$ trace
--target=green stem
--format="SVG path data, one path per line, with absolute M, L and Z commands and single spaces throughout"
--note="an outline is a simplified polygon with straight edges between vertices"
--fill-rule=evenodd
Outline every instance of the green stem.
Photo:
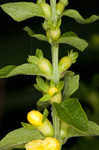
M 56 111 L 53 105 L 52 106 L 52 116 L 54 129 L 54 134 L 55 138 L 59 139 L 60 141 L 60 120 L 57 116 Z
M 52 50 L 51 48 L 52 52 L 52 57 L 53 71 L 53 81 L 56 83 L 60 82 L 59 81 L 59 77 L 58 64 L 58 57 L 59 49 L 59 45 L 57 44 L 52 44 Z
M 55 26 L 57 21 L 56 10 L 56 0 L 50 0 L 51 7 L 52 13 L 52 21 Z
M 53 71 L 53 80 L 56 85 L 59 81 L 59 76 L 58 63 L 58 59 L 59 49 L 59 45 L 54 43 L 51 44 L 52 57 Z M 53 106 L 52 107 L 52 114 L 53 122 L 54 130 L 54 134 L 55 138 L 59 139 L 60 141 L 60 120 L 56 113 L 56 112 Z M 57 19 L 56 10 L 56 0 L 50 0 L 51 7 L 52 11 L 52 23 L 56 26 Z
M 59 46 L 58 44 L 53 44 L 51 45 L 52 47 L 52 57 L 53 71 L 53 80 L 56 85 L 59 81 L 59 77 L 58 64 L 58 60 Z M 55 109 L 52 105 L 52 114 L 54 129 L 54 134 L 55 138 L 59 139 L 60 141 L 60 120 L 56 113 Z

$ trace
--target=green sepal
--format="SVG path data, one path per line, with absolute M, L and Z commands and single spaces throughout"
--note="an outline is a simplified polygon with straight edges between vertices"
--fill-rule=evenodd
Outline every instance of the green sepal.
M 16 21 L 21 22 L 19 21 L 23 21 L 30 18 L 35 16 L 42 17 L 44 18 L 44 14 L 40 6 L 39 5 L 32 2 L 8 2 L 10 3 L 2 4 L 1 7 L 3 10 L 5 12 Z
M 68 56 L 72 59 L 72 63 L 73 65 L 76 61 L 78 57 L 78 52 L 73 52 L 73 50 L 71 50 L 68 54 Z
M 77 10 L 72 9 L 68 9 L 63 12 L 63 16 L 65 16 L 69 17 L 73 19 L 78 23 L 83 24 L 87 24 L 92 23 L 98 20 L 99 20 L 99 16 L 93 15 L 88 18 L 84 19 Z
M 33 128 L 35 127 L 30 128 L 26 128 L 22 127 L 22 128 L 17 129 L 7 134 L 0 142 L 0 149 L 3 150 L 12 149 L 17 147 L 18 146 L 24 145 L 25 144 L 33 140 L 42 139 L 44 139 L 44 136 L 36 129 Z
M 37 105 L 39 109 L 43 109 L 49 106 L 50 102 L 49 99 L 50 101 L 51 96 L 47 94 L 46 94 L 42 97 L 41 97 L 37 103 Z
M 60 82 L 56 85 L 56 88 L 59 90 L 57 91 L 62 91 L 64 86 L 64 81 L 60 80 L 62 81 L 58 81 Z
M 83 109 L 78 100 L 79 99 L 73 98 L 69 98 L 65 100 L 59 104 L 55 103 L 52 105 L 55 107 L 58 117 L 63 121 L 69 125 L 73 127 L 83 131 L 87 131 L 88 129 L 88 120 L 86 114 Z
M 72 97 L 72 95 L 79 87 L 79 75 L 75 75 L 73 72 L 69 71 L 68 70 L 65 74 L 64 81 L 64 88 L 63 95 L 63 99 L 66 99 L 70 97 L 71 95 Z
M 67 32 L 63 34 L 57 42 L 59 43 L 66 44 L 70 45 L 76 48 L 81 51 L 83 51 L 88 47 L 88 43 L 84 40 L 78 37 L 75 33 L 71 32 Z
M 48 41 L 46 36 L 42 34 L 37 34 L 32 31 L 27 25 L 25 28 L 24 26 L 24 31 L 26 31 L 29 36 L 35 38 L 39 40 L 46 41 Z
M 42 122 L 44 122 L 47 118 L 49 114 L 49 112 L 47 108 L 45 108 L 43 112 L 43 117 Z
M 43 52 L 41 49 L 36 49 L 36 56 L 40 59 L 42 59 L 44 57 Z
M 40 77 L 37 77 L 36 80 L 36 84 L 34 84 L 34 87 L 41 92 L 46 93 L 48 92 L 49 85 L 48 85 L 47 81 L 46 81 Z
M 34 128 L 34 129 L 36 128 L 32 125 L 28 123 L 22 122 L 21 123 L 22 127 L 27 128 Z
M 27 61 L 28 63 L 38 65 L 39 61 L 39 59 L 35 56 L 28 56 Z

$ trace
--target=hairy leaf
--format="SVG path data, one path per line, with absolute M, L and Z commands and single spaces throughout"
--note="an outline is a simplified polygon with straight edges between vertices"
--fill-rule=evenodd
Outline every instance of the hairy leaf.
M 66 99 L 70 97 L 79 87 L 79 75 L 75 75 L 73 72 L 67 71 L 65 74 L 64 84 L 64 88 L 63 95 L 64 99 Z
M 88 120 L 86 115 L 78 100 L 75 98 L 76 99 L 72 98 L 70 98 L 65 100 L 60 104 L 55 103 L 54 106 L 58 115 L 61 120 L 65 122 L 71 126 L 73 126 L 73 127 L 83 131 L 86 131 L 88 128 Z
M 84 19 L 77 10 L 71 9 L 67 9 L 69 10 L 65 10 L 63 14 L 63 16 L 66 16 L 72 18 L 77 22 L 81 24 L 87 24 L 92 23 L 98 20 L 99 20 L 99 16 L 93 15 L 88 18 Z
M 0 142 L 0 149 L 3 150 L 11 149 L 17 147 L 15 146 L 19 146 L 23 144 L 27 143 L 32 140 L 39 139 L 43 139 L 44 137 L 38 130 L 31 128 L 20 128 L 18 129 L 13 131 L 7 134 Z
M 88 44 L 86 41 L 78 37 L 75 33 L 71 32 L 66 32 L 68 33 L 63 34 L 58 41 L 58 43 L 61 43 L 70 45 L 76 48 L 81 51 L 83 51 L 87 48 Z
M 9 3 L 3 4 L 2 3 L 1 8 L 10 16 L 14 19 L 14 20 L 19 22 L 30 18 L 35 16 L 44 17 L 43 11 L 42 10 L 40 6 L 39 5 L 32 2 L 12 2 L 14 3 L 10 2 Z
M 7 78 L 18 75 L 39 75 L 49 78 L 48 76 L 47 76 L 43 73 L 42 72 L 38 67 L 37 65 L 33 64 L 21 64 L 23 65 L 15 66 L 7 66 L 0 69 L 0 78 Z

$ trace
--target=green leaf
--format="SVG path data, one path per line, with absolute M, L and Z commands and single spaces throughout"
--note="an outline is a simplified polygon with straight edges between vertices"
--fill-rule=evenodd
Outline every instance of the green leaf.
M 41 72 L 39 68 L 37 65 L 33 64 L 21 64 L 23 65 L 15 66 L 7 66 L 0 69 L 0 78 L 7 78 L 18 75 L 40 75 L 48 78 L 50 77 L 46 76 L 43 72 L 42 74 L 42 70 Z
M 76 99 L 72 98 L 70 98 L 65 100 L 60 104 L 55 103 L 54 106 L 58 115 L 60 119 L 71 126 L 73 126 L 73 127 L 83 131 L 86 131 L 88 128 L 88 120 L 86 115 L 78 100 L 75 98 Z
M 66 32 L 62 34 L 62 37 L 66 37 L 67 35 L 67 37 L 72 36 L 76 37 L 74 36 L 78 37 L 77 34 L 71 31 L 70 32 Z
M 32 2 L 12 2 L 14 3 L 8 2 L 10 3 L 2 4 L 1 7 L 9 16 L 11 16 L 14 20 L 19 22 L 30 18 L 35 16 L 44 17 L 43 11 L 42 10 L 40 6 L 41 5 L 36 4 Z
M 11 149 L 17 147 L 15 146 L 19 146 L 26 143 L 30 142 L 31 140 L 42 139 L 45 137 L 37 130 L 32 128 L 31 129 L 27 128 L 20 128 L 18 129 L 13 131 L 7 134 L 0 142 L 0 149 L 3 150 Z
M 98 126 L 95 122 L 89 121 L 88 124 L 88 129 L 87 134 L 91 136 L 99 136 L 99 124 Z
M 65 73 L 64 84 L 64 88 L 63 95 L 63 99 L 66 99 L 70 97 L 79 87 L 79 75 L 76 75 L 72 72 L 68 71 Z
M 87 24 L 92 23 L 98 20 L 99 20 L 99 16 L 93 15 L 88 18 L 84 19 L 77 10 L 71 9 L 67 9 L 69 10 L 65 10 L 63 14 L 63 16 L 66 16 L 72 18 L 77 22 L 81 24 Z
M 75 33 L 71 32 L 66 32 L 68 33 L 63 34 L 58 41 L 58 43 L 67 44 L 72 46 L 76 48 L 81 51 L 83 51 L 88 47 L 88 43 L 84 40 L 78 37 Z
M 69 125 L 68 129 L 66 124 L 66 131 L 67 133 L 66 138 L 76 137 L 87 136 L 99 136 L 99 124 L 98 126 L 95 122 L 89 121 L 88 122 L 88 128 L 85 132 L 81 130 L 76 129 L 70 126 Z
M 10 72 L 17 66 L 11 65 L 7 65 L 9 66 L 6 66 L 0 69 L 0 78 L 1 78 L 7 75 L 8 73 L 9 75 L 9 71 Z
M 26 26 L 24 29 L 24 31 L 26 31 L 29 36 L 32 37 L 36 38 L 36 39 L 44 41 L 48 41 L 46 36 L 42 34 L 35 34 L 30 28 Z

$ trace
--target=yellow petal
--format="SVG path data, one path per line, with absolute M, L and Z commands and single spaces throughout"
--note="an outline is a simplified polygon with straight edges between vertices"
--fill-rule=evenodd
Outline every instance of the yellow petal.
M 38 111 L 34 110 L 30 111 L 27 115 L 27 119 L 29 122 L 30 123 L 35 126 L 41 126 L 42 124 L 43 115 Z

